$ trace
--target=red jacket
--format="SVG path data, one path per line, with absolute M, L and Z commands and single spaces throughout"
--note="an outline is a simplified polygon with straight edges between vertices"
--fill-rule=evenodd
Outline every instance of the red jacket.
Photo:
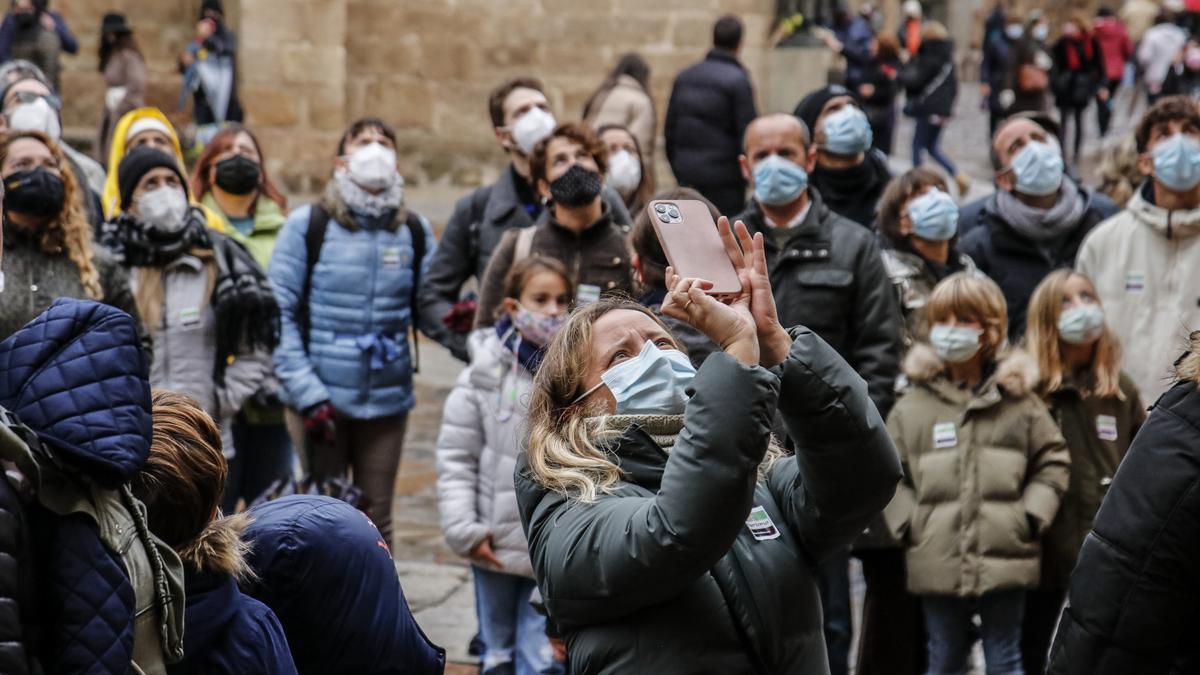
M 1123 76 L 1125 64 L 1132 56 L 1132 44 L 1125 27 L 1116 17 L 1101 17 L 1096 20 L 1094 30 L 1094 36 L 1100 47 L 1105 71 L 1105 75 L 1108 80 L 1120 80 Z

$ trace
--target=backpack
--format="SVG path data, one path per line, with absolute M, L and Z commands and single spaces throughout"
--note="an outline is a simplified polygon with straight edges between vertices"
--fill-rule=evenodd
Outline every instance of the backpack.
M 330 216 L 319 203 L 313 203 L 311 209 L 305 237 L 306 265 L 302 290 L 298 306 L 298 321 L 305 353 L 308 353 L 311 322 L 309 303 L 313 271 L 318 260 L 328 227 Z M 410 292 L 410 325 L 413 335 L 414 372 L 419 372 L 419 342 L 417 338 L 417 327 L 419 316 L 418 292 L 420 283 L 421 268 L 426 252 L 426 244 L 424 227 L 419 216 L 413 210 L 408 210 L 405 225 L 409 231 L 413 249 L 413 280 Z

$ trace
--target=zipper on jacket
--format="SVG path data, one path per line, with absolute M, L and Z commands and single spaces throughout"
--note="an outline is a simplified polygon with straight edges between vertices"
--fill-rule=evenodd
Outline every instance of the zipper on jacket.
M 726 592 L 725 586 L 717 575 L 714 569 L 710 569 L 709 574 L 721 593 L 727 613 L 739 640 L 755 672 L 759 675 L 769 675 L 769 671 L 763 662 L 761 656 L 753 644 L 745 628 L 739 620 Z M 718 564 L 725 559 L 722 557 Z
M 374 329 L 374 305 L 377 294 L 378 270 L 380 263 L 378 244 L 379 228 L 371 228 L 371 246 L 372 254 L 369 293 L 367 305 L 367 317 L 365 334 Z M 370 409 L 370 394 L 373 384 L 374 375 L 368 358 L 366 373 L 361 391 L 364 406 Z

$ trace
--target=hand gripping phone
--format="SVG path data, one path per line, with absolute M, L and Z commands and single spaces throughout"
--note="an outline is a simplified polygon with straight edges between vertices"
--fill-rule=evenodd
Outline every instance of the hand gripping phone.
M 707 205 L 699 200 L 659 200 L 650 202 L 647 208 L 656 233 L 669 262 L 679 277 L 705 279 L 714 285 L 706 291 L 710 296 L 741 293 L 742 288 L 739 278 L 719 235 L 716 224 Z

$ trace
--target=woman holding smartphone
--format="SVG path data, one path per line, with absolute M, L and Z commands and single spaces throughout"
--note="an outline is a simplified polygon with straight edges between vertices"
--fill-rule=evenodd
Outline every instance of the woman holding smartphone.
M 860 377 L 828 345 L 806 328 L 783 329 L 776 315 L 761 235 L 752 239 L 740 223 L 736 242 L 724 218 L 718 226 L 743 290 L 723 303 L 704 292 L 707 282 L 666 273 L 670 288 L 662 311 L 701 330 L 722 348 L 696 370 L 682 353 L 674 337 L 650 310 L 631 302 L 608 298 L 576 311 L 552 341 L 535 380 L 530 403 L 530 442 L 515 472 L 517 494 L 534 570 L 550 617 L 567 638 L 574 672 L 815 672 L 828 670 L 814 566 L 827 555 L 845 547 L 891 497 L 901 476 L 898 458 Z M 796 445 L 795 456 L 785 456 L 771 440 L 769 427 L 777 410 Z

